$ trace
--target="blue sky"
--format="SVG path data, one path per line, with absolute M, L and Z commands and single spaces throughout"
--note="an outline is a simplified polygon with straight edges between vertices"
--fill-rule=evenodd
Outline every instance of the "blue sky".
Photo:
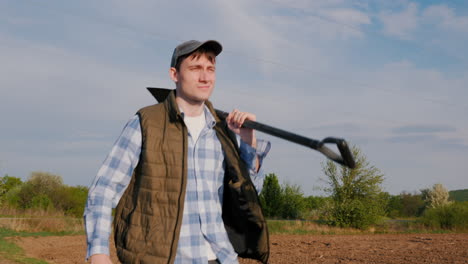
M 27 179 L 32 171 L 45 171 L 61 175 L 68 185 L 89 185 L 125 123 L 140 108 L 155 102 L 144 87 L 174 87 L 167 74 L 173 48 L 182 41 L 192 39 L 217 39 L 224 45 L 224 51 L 218 58 L 216 88 L 212 100 L 217 108 L 228 110 L 236 108 L 255 113 L 259 121 L 309 137 L 319 139 L 329 136 L 341 137 L 360 148 L 370 163 L 380 169 L 385 176 L 384 189 L 393 194 L 426 188 L 440 182 L 450 190 L 468 188 L 468 51 L 468 5 L 466 1 L 346 1 L 342 0 L 222 1 L 52 1 L 25 1 L 3 0 L 0 4 L 0 121 L 2 127 L 0 137 L 0 176 L 7 174 Z M 305 194 L 320 194 L 319 188 L 324 186 L 321 164 L 326 159 L 315 151 L 264 135 L 258 135 L 272 141 L 273 147 L 264 165 L 266 172 L 276 173 L 282 182 L 300 185 Z

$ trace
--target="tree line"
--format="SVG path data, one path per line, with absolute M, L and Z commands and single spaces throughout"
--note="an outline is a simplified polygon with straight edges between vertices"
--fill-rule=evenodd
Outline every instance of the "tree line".
M 468 229 L 468 201 L 462 202 L 451 201 L 448 190 L 440 184 L 436 184 L 430 188 L 420 190 L 420 193 L 403 192 L 398 195 L 391 195 L 383 190 L 381 185 L 384 180 L 384 176 L 377 167 L 370 165 L 366 158 L 358 148 L 353 147 L 352 151 L 356 161 L 356 168 L 352 169 L 327 161 L 322 164 L 322 168 L 325 179 L 324 196 L 305 196 L 299 186 L 286 183 L 280 184 L 277 175 L 273 174 L 266 175 L 262 191 L 259 197 L 265 216 L 271 219 L 302 219 L 317 220 L 330 225 L 344 227 L 351 227 L 363 229 L 376 224 L 383 218 L 422 218 L 428 226 L 439 228 L 447 228 L 460 227 Z M 35 209 L 49 211 L 59 211 L 67 215 L 75 217 L 81 217 L 86 203 L 88 188 L 84 186 L 69 186 L 64 184 L 61 176 L 45 172 L 33 172 L 27 180 L 23 182 L 20 178 L 7 175 L 0 177 L 0 208 L 12 208 L 20 210 Z M 468 190 L 457 190 L 452 197 L 466 197 Z
M 60 211 L 69 216 L 82 217 L 88 193 L 88 188 L 84 186 L 69 186 L 64 184 L 61 176 L 45 172 L 32 172 L 28 180 L 23 182 L 20 178 L 7 175 L 0 177 L 0 206 L 4 208 L 12 208 L 20 210 L 33 209 L 48 211 Z
M 322 164 L 326 187 L 323 188 L 327 196 L 305 196 L 299 186 L 279 183 L 277 175 L 271 174 L 266 176 L 260 199 L 266 217 L 280 219 L 303 219 L 318 220 L 334 226 L 359 228 L 364 229 L 377 223 L 384 218 L 420 218 L 423 223 L 429 227 L 437 228 L 460 229 L 468 230 L 468 202 L 455 202 L 450 199 L 448 190 L 441 184 L 436 184 L 429 188 L 423 189 L 418 193 L 403 192 L 398 195 L 391 195 L 383 190 L 381 186 L 385 176 L 374 166 L 370 165 L 366 158 L 358 148 L 353 147 L 352 151 L 356 161 L 356 169 L 350 169 L 328 161 Z M 456 194 L 460 198 L 465 191 L 459 190 Z

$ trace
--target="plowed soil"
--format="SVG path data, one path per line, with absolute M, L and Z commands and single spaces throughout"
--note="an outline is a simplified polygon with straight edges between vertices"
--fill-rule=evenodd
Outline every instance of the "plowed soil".
M 468 263 L 468 234 L 388 234 L 380 235 L 270 235 L 271 251 L 270 264 L 305 263 L 393 263 L 397 264 L 404 263 L 436 263 L 440 264 L 447 263 Z M 85 236 L 65 236 L 63 237 L 42 237 L 10 238 L 23 248 L 28 256 L 44 260 L 50 263 L 85 263 Z M 249 260 L 240 259 L 240 264 L 252 264 L 257 262 Z M 114 249 L 112 255 L 113 263 L 118 263 Z

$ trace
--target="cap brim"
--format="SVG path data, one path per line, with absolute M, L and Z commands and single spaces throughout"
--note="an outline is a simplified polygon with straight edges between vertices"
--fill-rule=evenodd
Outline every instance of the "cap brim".
M 208 40 L 204 42 L 199 46 L 199 48 L 203 47 L 209 50 L 213 51 L 216 56 L 220 54 L 222 51 L 222 46 L 218 41 L 212 40 Z

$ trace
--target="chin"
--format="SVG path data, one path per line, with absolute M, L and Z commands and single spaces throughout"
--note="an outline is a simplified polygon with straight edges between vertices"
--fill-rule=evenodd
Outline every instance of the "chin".
M 197 100 L 204 101 L 209 100 L 209 99 L 211 95 L 211 91 L 209 92 L 208 92 L 194 96 L 194 98 L 199 99 Z
M 209 100 L 209 96 L 193 96 L 188 99 L 194 102 L 204 102 L 208 100 Z

